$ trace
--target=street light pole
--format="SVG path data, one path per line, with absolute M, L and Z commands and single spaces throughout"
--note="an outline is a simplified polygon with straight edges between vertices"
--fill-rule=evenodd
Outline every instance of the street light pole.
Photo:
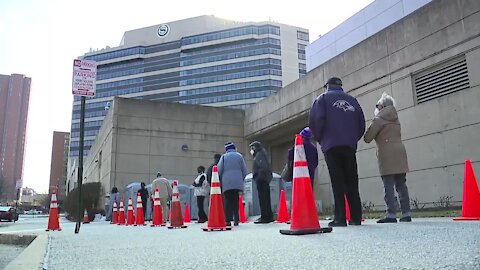
M 77 220 L 75 230 L 75 234 L 78 234 L 80 229 L 82 213 L 82 191 L 83 169 L 83 159 L 84 137 L 84 129 L 85 107 L 85 96 L 81 96 L 80 118 L 80 122 L 79 147 L 79 157 L 78 174 L 77 178 L 78 186 L 78 207 Z

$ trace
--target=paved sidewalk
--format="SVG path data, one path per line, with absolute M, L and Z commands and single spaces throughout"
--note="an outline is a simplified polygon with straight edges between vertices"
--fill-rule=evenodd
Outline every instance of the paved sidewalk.
M 374 220 L 367 220 L 363 226 L 350 226 L 346 228 L 334 228 L 332 233 L 303 236 L 288 236 L 279 234 L 279 229 L 288 228 L 286 224 L 270 224 L 266 225 L 242 224 L 231 231 L 219 232 L 204 232 L 200 229 L 204 224 L 190 224 L 187 229 L 170 230 L 166 228 L 138 227 L 128 227 L 99 223 L 83 224 L 79 235 L 73 235 L 74 223 L 64 224 L 62 232 L 51 232 L 50 252 L 48 260 L 49 269 L 150 269 L 154 268 L 171 269 L 354 269 L 480 269 L 480 222 L 454 222 L 449 218 L 431 218 L 429 219 L 416 219 L 411 223 L 385 224 L 376 224 Z M 322 226 L 327 224 L 322 220 Z

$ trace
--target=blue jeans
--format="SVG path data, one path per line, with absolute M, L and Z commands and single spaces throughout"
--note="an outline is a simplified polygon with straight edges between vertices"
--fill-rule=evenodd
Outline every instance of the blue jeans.
M 410 203 L 408 189 L 406 185 L 406 174 L 405 173 L 401 174 L 389 175 L 382 176 L 382 180 L 384 185 L 385 194 L 384 198 L 386 205 L 386 218 L 396 218 L 396 199 L 394 190 L 394 186 L 399 196 L 400 202 L 400 206 L 402 213 L 402 217 L 412 216 L 411 215 Z

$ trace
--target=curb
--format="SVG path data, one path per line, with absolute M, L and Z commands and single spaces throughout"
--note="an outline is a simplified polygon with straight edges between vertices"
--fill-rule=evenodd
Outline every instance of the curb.
M 8 264 L 4 269 L 5 270 L 40 269 L 44 269 L 45 256 L 47 252 L 48 245 L 49 241 L 48 236 L 49 235 L 44 234 L 40 235 L 37 235 L 30 245 L 27 246 L 24 251 L 20 253 L 20 255 Z M 21 237 L 20 235 L 16 237 Z

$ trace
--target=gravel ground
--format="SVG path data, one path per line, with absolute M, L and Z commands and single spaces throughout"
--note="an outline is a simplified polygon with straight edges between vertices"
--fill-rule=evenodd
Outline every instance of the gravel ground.
M 348 269 L 352 268 L 359 269 L 480 269 L 480 222 L 454 222 L 449 218 L 431 218 L 427 219 L 416 219 L 411 223 L 385 224 L 376 224 L 374 220 L 367 220 L 363 226 L 350 226 L 346 228 L 334 228 L 332 233 L 300 236 L 288 236 L 279 234 L 279 229 L 286 229 L 290 225 L 280 224 L 256 225 L 251 223 L 243 224 L 231 231 L 215 232 L 202 232 L 203 224 L 188 224 L 189 228 L 170 230 L 166 228 L 138 227 L 110 225 L 103 222 L 82 225 L 80 234 L 73 235 L 73 224 L 63 224 L 62 232 L 50 232 L 51 239 L 48 269 L 150 269 L 154 268 L 179 269 Z
M 0 269 L 2 269 L 9 263 L 19 255 L 26 247 L 24 246 L 12 245 L 8 245 L 0 244 Z

